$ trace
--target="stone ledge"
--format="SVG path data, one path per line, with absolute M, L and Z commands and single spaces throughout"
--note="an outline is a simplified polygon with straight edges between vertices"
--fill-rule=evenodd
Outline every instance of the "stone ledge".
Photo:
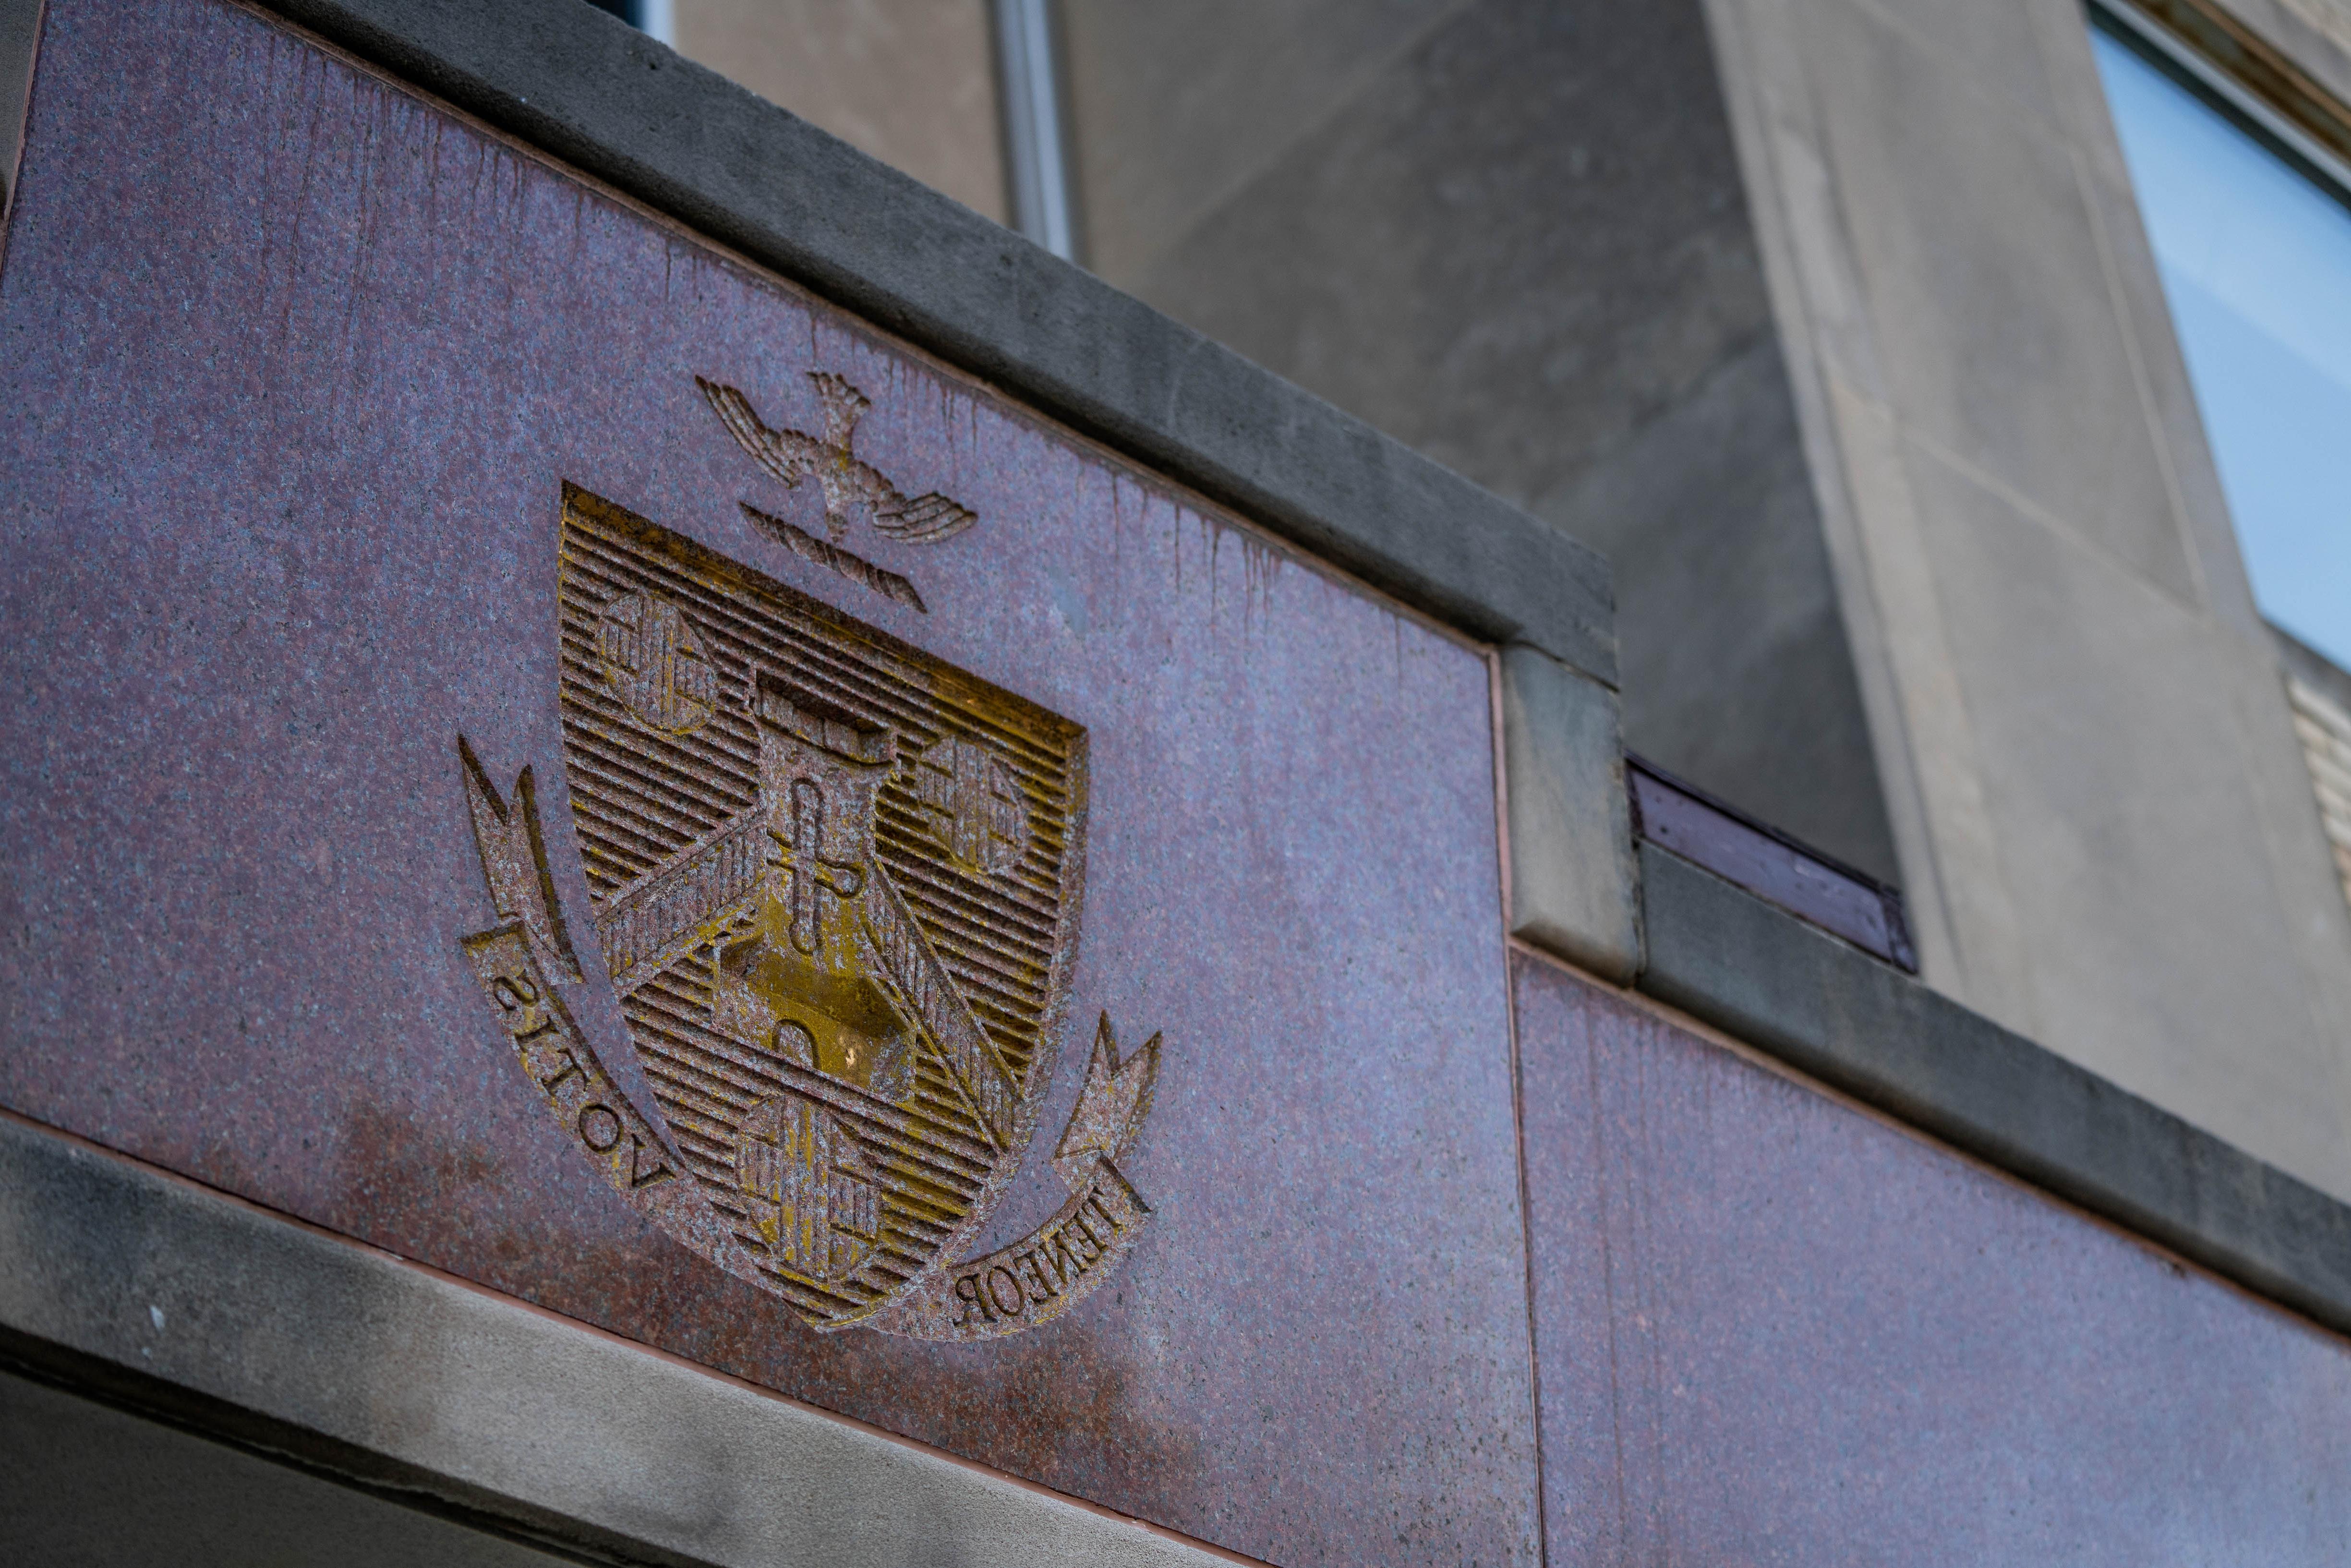
M 204 1408 L 184 1392 L 0 1330 L 0 1518 L 7 1521 L 8 1561 L 33 1563 L 172 1563 L 176 1568 L 246 1568 L 255 1563 L 332 1563 L 337 1568 L 543 1568 L 582 1563 L 695 1568 L 687 1560 L 623 1543 L 614 1548 L 587 1544 L 573 1531 L 534 1531 L 509 1516 L 466 1508 L 363 1455 L 344 1462 L 232 1407 Z
M 1628 981 L 1640 968 L 1640 913 L 1634 841 L 1616 694 L 1523 644 L 1511 644 L 1500 655 L 1501 751 L 1506 783 L 1511 934 L 1615 982 Z
M 1015 235 L 576 0 L 265 0 L 278 14 L 705 234 L 1240 512 L 1417 609 L 1486 642 L 1523 641 L 1614 686 L 1616 668 L 1610 570 L 1603 558 L 1417 453 Z
M 1887 966 L 1650 843 L 1640 848 L 1648 963 L 1637 988 L 1777 1056 L 1796 1069 L 2338 1331 L 2351 1332 L 2351 1207 L 1934 992 Z
M 528 1539 L 625 1561 L 824 1568 L 953 1562 L 969 1568 L 1176 1568 L 1235 1561 L 420 1269 L 18 1120 L 0 1116 L 0 1352 L 51 1375 L 245 1445 Z

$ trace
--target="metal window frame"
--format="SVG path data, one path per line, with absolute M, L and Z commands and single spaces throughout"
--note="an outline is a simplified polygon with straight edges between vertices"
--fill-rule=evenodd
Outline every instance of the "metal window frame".
M 2087 0 L 2092 23 L 2167 65 L 2222 112 L 2346 206 L 2351 206 L 2351 110 L 2320 88 L 2282 54 L 2203 0 Z

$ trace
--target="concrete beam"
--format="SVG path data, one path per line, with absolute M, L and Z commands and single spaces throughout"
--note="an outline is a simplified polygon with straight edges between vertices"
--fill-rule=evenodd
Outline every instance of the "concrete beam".
M 423 1270 L 10 1117 L 0 1120 L 0 1350 L 124 1401 L 164 1406 L 163 1414 L 346 1479 L 429 1502 L 518 1537 L 629 1561 L 823 1568 L 952 1562 L 968 1568 L 1182 1568 L 1235 1560 Z

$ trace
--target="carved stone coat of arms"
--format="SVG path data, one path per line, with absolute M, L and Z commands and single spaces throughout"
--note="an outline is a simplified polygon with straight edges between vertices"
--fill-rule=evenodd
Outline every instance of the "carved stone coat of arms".
M 566 922 L 547 869 L 545 832 L 528 769 L 503 794 L 462 739 L 462 770 L 497 925 L 466 939 L 465 947 L 534 1090 L 616 1190 L 682 1244 L 781 1298 L 819 1331 L 862 1326 L 925 1338 L 985 1339 L 1050 1322 L 1111 1274 L 1144 1229 L 1149 1210 L 1119 1167 L 1148 1113 L 1159 1040 L 1122 1060 L 1106 1016 L 1099 1021 L 1078 1106 L 1050 1156 L 1069 1194 L 1059 1212 L 1012 1247 L 966 1256 L 1027 1155 L 1061 1040 L 1084 880 L 1087 737 L 1078 726 L 580 488 L 565 486 L 559 533 L 560 709 L 572 822 L 590 892 L 586 923 Z M 590 979 L 579 954 L 590 946 L 617 998 L 653 1103 L 633 1104 L 605 1070 L 561 992 Z

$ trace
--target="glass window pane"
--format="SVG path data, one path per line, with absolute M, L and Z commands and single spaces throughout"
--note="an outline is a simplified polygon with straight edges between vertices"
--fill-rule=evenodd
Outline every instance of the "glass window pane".
M 2351 665 L 2351 214 L 2343 193 L 2326 185 L 2122 41 L 2102 33 L 2095 37 L 2098 61 L 2256 597 L 2264 615 L 2338 664 Z

